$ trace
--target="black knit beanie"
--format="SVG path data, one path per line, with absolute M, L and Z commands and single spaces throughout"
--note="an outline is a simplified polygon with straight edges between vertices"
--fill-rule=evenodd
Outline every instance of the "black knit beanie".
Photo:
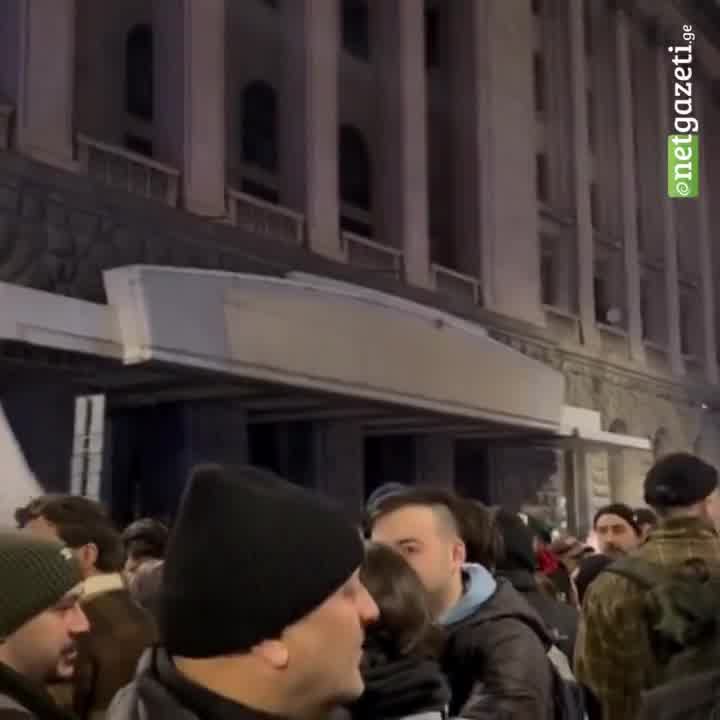
M 626 521 L 638 535 L 642 534 L 637 518 L 633 509 L 627 505 L 622 503 L 613 503 L 599 509 L 594 516 L 593 527 L 596 527 L 600 518 L 606 515 L 615 515 Z
M 81 569 L 71 550 L 58 542 L 40 538 L 16 530 L 0 532 L 0 628 L 0 640 L 6 638 L 36 616 L 52 607 L 83 580 Z
M 248 651 L 260 642 L 279 637 L 284 629 L 305 617 L 341 587 L 361 565 L 364 555 L 363 543 L 355 527 L 338 508 L 318 494 L 293 485 L 267 471 L 248 466 L 228 467 L 210 465 L 196 468 L 191 476 L 169 544 L 165 563 L 159 621 L 164 642 L 170 654 L 190 658 L 206 658 Z
M 689 507 L 706 499 L 718 486 L 718 473 L 716 468 L 697 457 L 687 453 L 678 453 L 669 455 L 661 459 L 651 468 L 646 477 L 644 490 L 645 502 L 652 507 L 657 508 Z

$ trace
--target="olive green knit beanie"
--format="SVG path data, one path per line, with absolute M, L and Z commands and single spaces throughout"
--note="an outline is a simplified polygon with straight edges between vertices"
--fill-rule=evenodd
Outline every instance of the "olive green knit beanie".
M 20 531 L 0 531 L 0 621 L 0 640 L 9 636 L 31 619 L 52 607 L 83 580 L 80 567 L 71 550 L 58 542 L 39 538 Z

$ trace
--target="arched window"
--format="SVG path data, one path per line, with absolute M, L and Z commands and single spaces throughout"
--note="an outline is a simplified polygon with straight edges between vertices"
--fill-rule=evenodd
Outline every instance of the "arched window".
M 350 206 L 367 211 L 371 209 L 371 168 L 370 157 L 366 142 L 361 132 L 352 126 L 341 126 L 339 140 L 339 177 L 341 202 Z
M 277 143 L 277 101 L 274 89 L 266 83 L 259 81 L 247 85 L 242 94 L 242 158 L 244 163 L 256 166 L 268 172 L 273 173 L 277 171 L 278 162 Z
M 127 34 L 125 49 L 125 74 L 126 112 L 149 122 L 153 120 L 153 97 L 154 93 L 153 72 L 153 35 L 151 26 L 146 24 L 135 25 Z

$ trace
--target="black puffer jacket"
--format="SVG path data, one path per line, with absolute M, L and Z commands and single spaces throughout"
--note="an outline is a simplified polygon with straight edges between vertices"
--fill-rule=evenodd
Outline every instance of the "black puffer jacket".
M 379 639 L 374 637 L 371 632 L 367 639 L 361 670 L 365 684 L 365 690 L 361 698 L 350 707 L 354 720 L 397 720 L 413 716 L 439 720 L 447 709 L 450 701 L 449 687 L 438 662 L 420 657 L 393 657 L 383 646 Z
M 449 716 L 459 716 L 473 720 L 551 720 L 554 712 L 553 695 L 553 676 L 547 652 L 553 641 L 541 619 L 522 596 L 503 578 L 498 578 L 496 592 L 468 616 L 454 624 L 446 625 L 450 638 L 443 660 L 443 667 L 450 681 L 452 696 Z

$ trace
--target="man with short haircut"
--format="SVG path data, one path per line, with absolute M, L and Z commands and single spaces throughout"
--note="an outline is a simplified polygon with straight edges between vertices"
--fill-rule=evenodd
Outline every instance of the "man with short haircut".
M 597 540 L 600 553 L 612 558 L 619 558 L 636 549 L 643 540 L 642 532 L 638 523 L 633 509 L 622 503 L 613 503 L 598 510 L 595 515 L 593 525 Z
M 578 640 L 576 666 L 578 679 L 596 695 L 602 706 L 604 720 L 633 720 L 637 717 L 642 693 L 661 684 L 664 669 L 653 642 L 653 629 L 648 625 L 647 589 L 629 577 L 613 571 L 611 566 L 594 580 L 587 592 Z M 720 538 L 716 530 L 720 505 L 717 470 L 697 457 L 681 453 L 667 456 L 657 462 L 647 475 L 645 482 L 645 502 L 652 507 L 660 518 L 660 523 L 644 545 L 630 555 L 667 571 L 679 573 L 689 562 L 701 562 L 712 578 L 720 575 Z
M 49 495 L 38 498 L 16 512 L 17 523 L 28 532 L 37 536 L 60 540 L 69 546 L 80 564 L 84 578 L 84 593 L 81 604 L 91 624 L 91 630 L 79 640 L 77 669 L 71 688 L 53 688 L 53 692 L 83 720 L 101 718 L 117 691 L 131 681 L 142 652 L 157 639 L 154 619 L 133 601 L 121 574 L 126 556 L 121 537 L 100 504 L 85 497 L 62 495 Z M 72 697 L 65 701 L 63 689 L 69 691 Z
M 80 568 L 70 549 L 55 541 L 34 538 L 18 531 L 2 531 L 0 535 L 0 666 L 0 720 L 63 720 L 69 716 L 56 704 L 45 688 L 47 683 L 72 678 L 75 667 L 78 639 L 89 629 L 88 621 L 79 604 L 82 591 L 82 576 Z
M 419 576 L 429 594 L 434 615 L 448 632 L 449 640 L 442 663 L 452 689 L 450 716 L 481 720 L 510 717 L 516 720 L 545 720 L 553 716 L 552 671 L 546 654 L 553 641 L 539 616 L 504 578 L 495 579 L 484 565 L 466 563 L 467 547 L 474 547 L 478 558 L 495 545 L 493 524 L 476 522 L 478 515 L 471 515 L 461 498 L 439 490 L 416 490 L 387 498 L 378 508 L 371 527 L 372 541 L 391 546 L 403 555 Z M 497 559 L 485 557 L 482 561 L 493 567 Z
M 319 495 L 293 485 L 268 472 L 252 467 L 203 466 L 194 470 L 179 511 L 165 561 L 160 611 L 163 646 L 147 652 L 136 681 L 119 694 L 109 712 L 109 720 L 134 720 L 138 718 L 232 719 L 281 718 L 308 720 L 325 717 L 334 708 L 359 698 L 364 688 L 360 669 L 366 625 L 377 620 L 377 607 L 358 577 L 365 546 L 352 522 L 342 516 L 342 511 Z

